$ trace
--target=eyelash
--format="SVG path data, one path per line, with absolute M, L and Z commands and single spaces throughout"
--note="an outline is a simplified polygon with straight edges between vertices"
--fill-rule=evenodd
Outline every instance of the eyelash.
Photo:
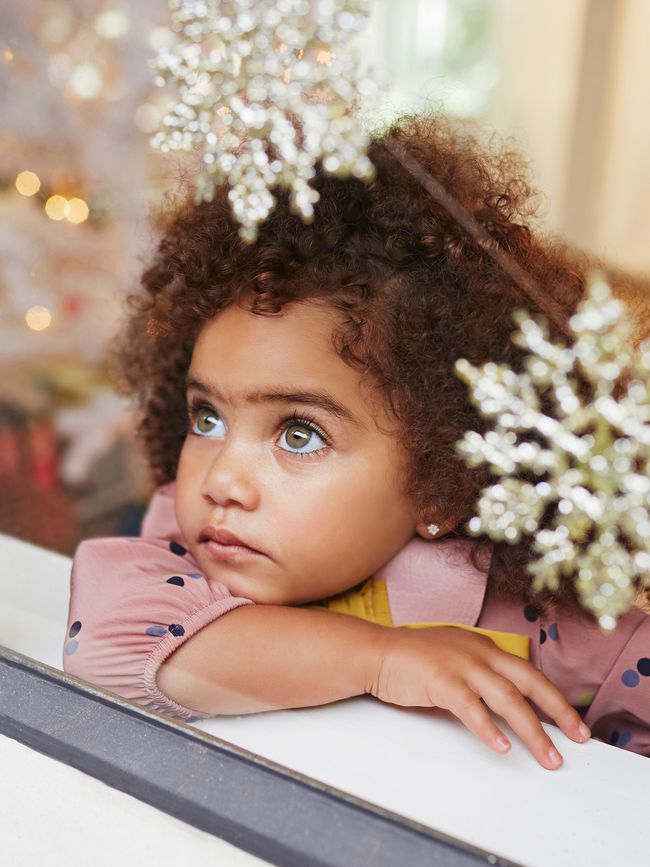
M 290 416 L 285 417 L 281 423 L 281 431 L 283 432 L 294 424 L 301 424 L 317 433 L 326 445 L 322 448 L 311 452 L 294 452 L 276 447 L 284 454 L 288 454 L 302 458 L 313 458 L 322 455 L 323 452 L 330 447 L 330 441 L 329 437 L 326 433 L 316 422 L 314 418 L 305 413 L 300 414 L 295 409 Z M 188 401 L 186 409 L 190 426 L 194 423 L 200 410 L 205 410 L 219 414 L 210 404 L 195 398 Z M 196 436 L 201 436 L 190 429 L 189 434 Z

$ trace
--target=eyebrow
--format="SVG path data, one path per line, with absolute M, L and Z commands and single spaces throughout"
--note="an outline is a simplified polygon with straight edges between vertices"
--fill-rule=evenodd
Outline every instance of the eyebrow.
M 325 392 L 317 391 L 303 391 L 297 388 L 289 388 L 287 389 L 279 388 L 266 391 L 255 390 L 244 394 L 243 398 L 246 403 L 298 403 L 316 406 L 328 412 L 337 418 L 359 427 L 363 427 L 362 421 L 348 409 Z M 220 400 L 225 400 L 216 385 L 204 383 L 193 377 L 189 376 L 186 381 L 186 391 L 193 390 L 210 397 L 214 397 Z

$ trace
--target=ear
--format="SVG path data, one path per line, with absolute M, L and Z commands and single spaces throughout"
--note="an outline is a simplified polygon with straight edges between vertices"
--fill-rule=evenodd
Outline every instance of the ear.
M 429 541 L 443 537 L 457 526 L 461 519 L 460 515 L 454 515 L 443 521 L 439 520 L 435 521 L 439 528 L 437 533 L 433 537 L 427 527 L 433 522 L 421 522 L 417 523 L 415 529 L 417 534 L 421 537 Z

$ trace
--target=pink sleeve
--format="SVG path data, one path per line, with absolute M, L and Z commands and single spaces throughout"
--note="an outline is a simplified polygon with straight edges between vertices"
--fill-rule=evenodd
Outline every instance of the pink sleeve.
M 203 575 L 170 522 L 160 529 L 167 538 L 103 538 L 84 541 L 78 547 L 73 560 L 68 622 L 63 655 L 63 670 L 129 700 L 186 719 L 210 716 L 175 703 L 159 690 L 156 683 L 156 673 L 162 663 L 172 652 L 206 625 L 232 609 L 253 602 L 245 598 L 232 596 L 224 585 Z M 153 500 L 149 515 L 162 505 L 158 493 Z

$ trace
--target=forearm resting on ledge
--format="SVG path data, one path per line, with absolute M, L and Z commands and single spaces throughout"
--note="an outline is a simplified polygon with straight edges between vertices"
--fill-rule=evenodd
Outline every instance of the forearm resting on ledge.
M 380 660 L 382 641 L 386 628 L 347 615 L 274 605 L 250 605 L 235 609 L 207 625 L 172 654 L 158 670 L 157 685 L 167 696 L 191 709 L 214 715 L 249 713 L 282 708 L 307 707 L 325 704 L 367 692 Z

